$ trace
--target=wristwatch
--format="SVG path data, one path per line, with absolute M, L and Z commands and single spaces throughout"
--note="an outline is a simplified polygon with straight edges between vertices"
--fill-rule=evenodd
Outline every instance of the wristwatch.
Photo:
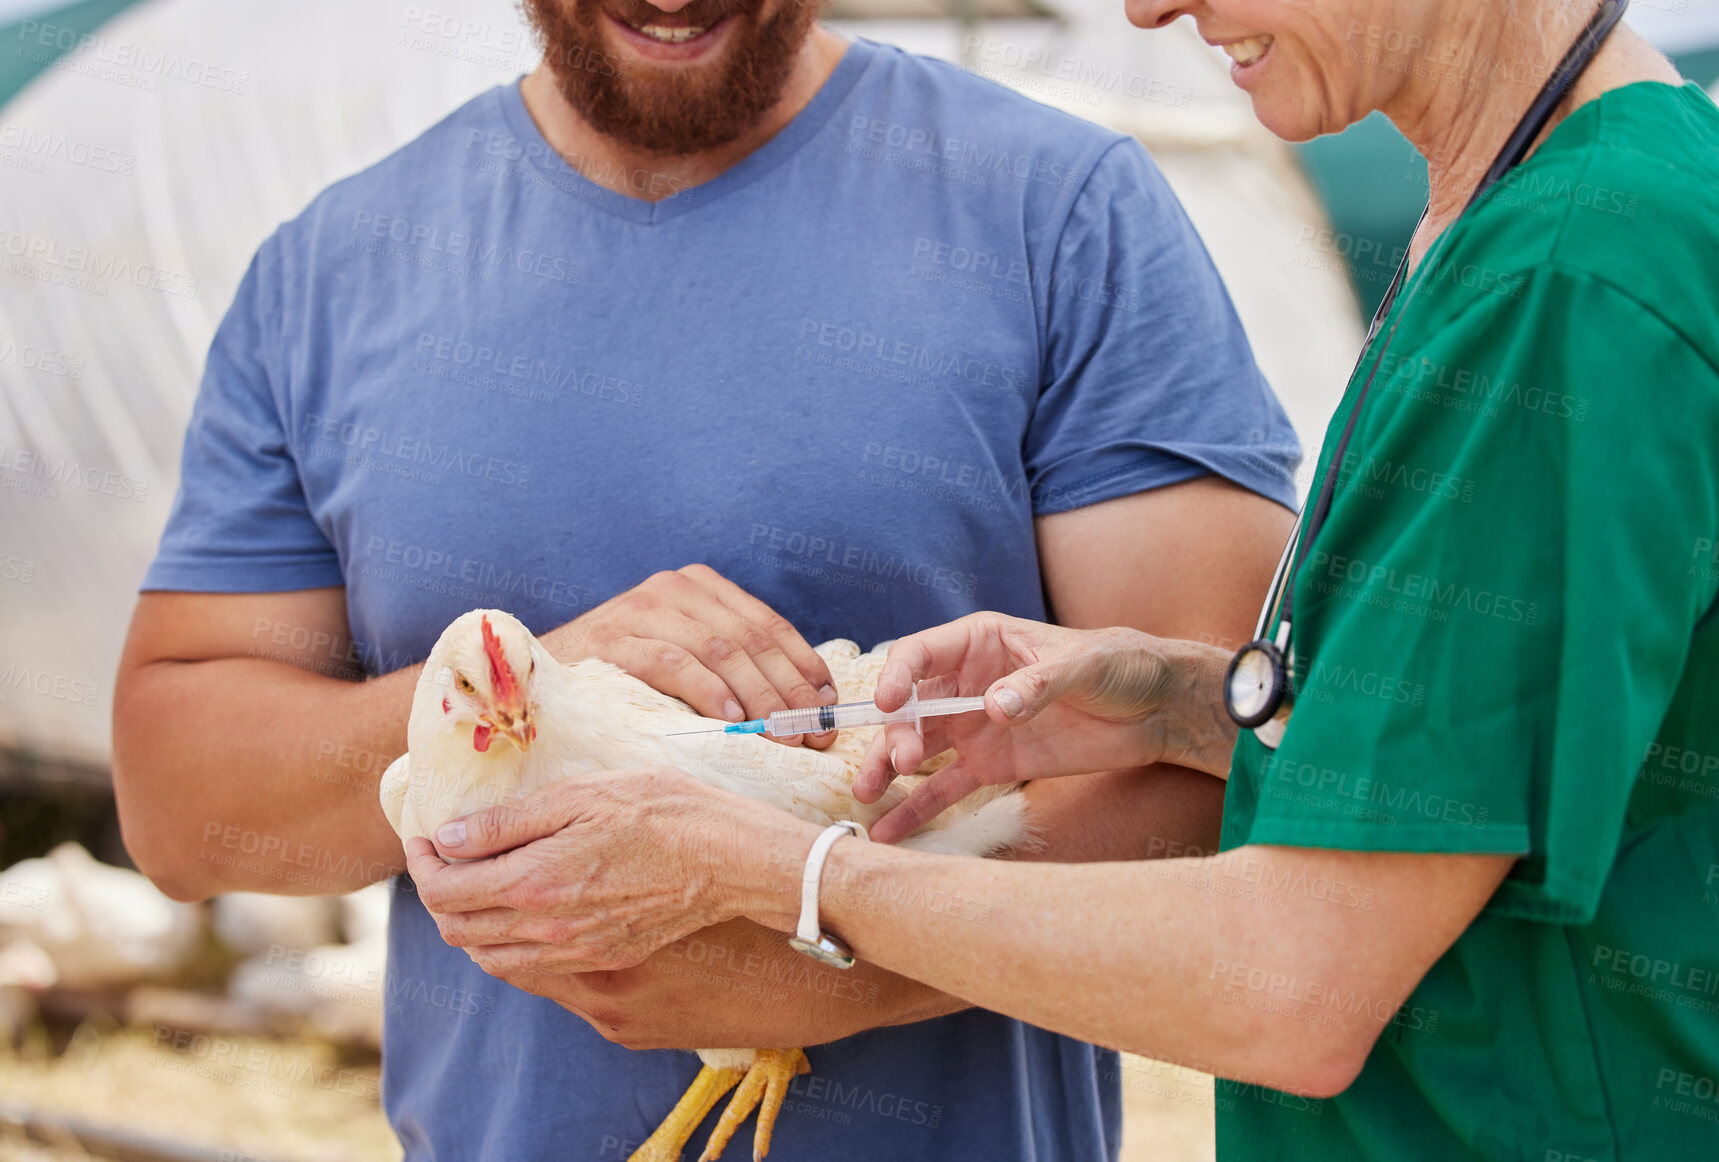
M 815 841 L 808 855 L 802 879 L 802 906 L 796 932 L 789 940 L 791 947 L 827 965 L 848 970 L 856 963 L 852 952 L 843 942 L 821 931 L 819 920 L 819 887 L 824 863 L 830 850 L 838 839 L 850 833 L 869 842 L 869 836 L 864 826 L 856 822 L 844 821 L 829 826 Z

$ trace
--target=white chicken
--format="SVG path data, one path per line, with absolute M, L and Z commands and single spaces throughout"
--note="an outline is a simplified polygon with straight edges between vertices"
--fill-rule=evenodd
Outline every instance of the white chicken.
M 200 907 L 171 900 L 138 872 L 101 863 L 79 844 L 62 843 L 42 858 L 24 860 L 0 873 L 0 947 L 8 952 L 1 977 L 43 988 L 52 985 L 81 990 L 121 988 L 173 972 L 192 954 L 202 934 L 203 919 Z
M 671 737 L 671 732 L 726 727 L 606 662 L 590 659 L 563 666 L 511 614 L 476 609 L 455 620 L 442 634 L 421 672 L 408 727 L 408 752 L 391 765 L 381 781 L 381 803 L 400 837 L 429 836 L 446 821 L 541 790 L 565 775 L 652 765 L 673 765 L 712 785 L 757 799 L 820 825 L 850 819 L 870 826 L 940 762 L 931 759 L 914 778 L 898 779 L 878 804 L 860 805 L 850 790 L 873 729 L 844 732 L 828 751 L 783 746 L 757 736 L 716 733 Z M 766 1155 L 775 1119 L 792 1076 L 810 1070 L 801 1048 L 777 1050 L 698 1049 L 704 1067 L 674 1110 L 631 1158 L 632 1162 L 672 1162 L 723 1094 L 738 1086 L 700 1160 L 718 1158 L 739 1125 L 758 1106 L 753 1158 Z M 902 845 L 924 850 L 983 856 L 1020 844 L 1027 838 L 1027 815 L 1017 786 L 1002 786 L 970 797 L 924 826 Z M 854 643 L 838 639 L 816 648 L 830 669 L 842 702 L 868 698 L 876 685 L 886 646 L 862 656 Z

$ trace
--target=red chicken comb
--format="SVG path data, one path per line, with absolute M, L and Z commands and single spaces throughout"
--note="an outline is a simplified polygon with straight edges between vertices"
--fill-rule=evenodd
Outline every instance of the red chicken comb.
M 481 627 L 483 647 L 490 663 L 493 696 L 498 705 L 512 705 L 518 703 L 519 691 L 517 680 L 502 652 L 501 645 L 486 614 L 481 620 Z

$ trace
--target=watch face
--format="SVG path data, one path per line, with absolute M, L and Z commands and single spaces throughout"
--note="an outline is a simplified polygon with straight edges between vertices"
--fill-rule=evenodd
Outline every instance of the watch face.
M 831 937 L 824 935 L 816 942 L 804 940 L 797 936 L 789 937 L 789 943 L 794 949 L 832 967 L 847 969 L 854 967 L 855 959 L 845 946 L 840 944 Z
M 1225 698 L 1226 708 L 1234 720 L 1243 727 L 1252 728 L 1269 721 L 1284 699 L 1284 674 L 1280 655 L 1275 645 L 1264 641 L 1257 641 L 1243 648 L 1231 662 L 1225 681 Z

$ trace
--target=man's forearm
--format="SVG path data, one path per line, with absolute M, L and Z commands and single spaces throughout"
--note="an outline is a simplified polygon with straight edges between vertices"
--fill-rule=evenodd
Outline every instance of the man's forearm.
M 708 1047 L 747 1048 L 805 1047 L 825 1043 L 873 1028 L 925 1020 L 969 1007 L 967 1002 L 873 965 L 862 964 L 846 971 L 818 964 L 789 947 L 783 935 L 743 919 L 705 929 L 666 947 L 635 968 L 613 973 L 578 973 L 511 980 L 515 985 L 548 997 L 585 1020 L 606 1037 L 633 1049 Z
M 114 708 L 114 781 L 127 847 L 141 869 L 171 894 L 188 900 L 236 889 L 284 894 L 321 894 L 353 890 L 404 868 L 403 847 L 382 813 L 377 792 L 383 771 L 404 751 L 418 665 L 362 683 L 359 656 L 347 628 L 344 590 L 328 588 L 273 594 L 146 593 L 140 599 L 119 671 Z M 570 623 L 543 637 L 546 647 L 565 661 L 589 648 Z
M 403 847 L 381 811 L 377 789 L 384 769 L 406 748 L 405 730 L 417 668 L 358 684 L 254 657 L 202 661 L 160 661 L 141 666 L 128 675 L 115 717 L 115 787 L 128 848 L 141 869 L 174 897 L 198 900 L 224 891 L 250 890 L 284 894 L 326 894 L 353 890 L 404 869 Z
M 1224 782 L 1209 775 L 1170 765 L 1156 766 L 1034 781 L 1023 789 L 1030 807 L 1028 821 L 1036 843 L 1011 854 L 1015 859 L 1063 863 L 1156 859 L 1202 854 L 1216 850 L 1223 809 Z

